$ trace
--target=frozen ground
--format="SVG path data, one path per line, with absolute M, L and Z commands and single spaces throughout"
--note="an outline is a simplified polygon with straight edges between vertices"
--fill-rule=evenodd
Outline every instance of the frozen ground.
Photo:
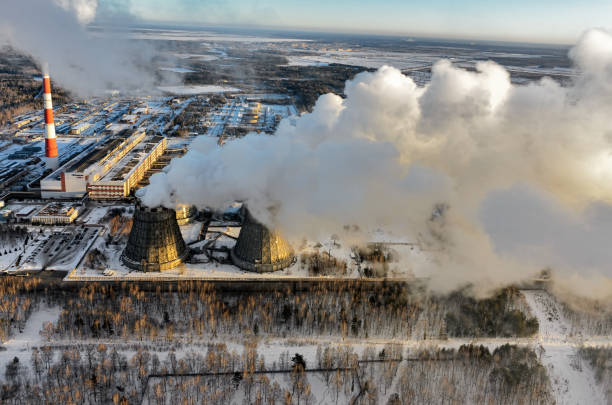
M 78 219 L 83 221 L 85 224 L 98 225 L 102 219 L 109 211 L 110 207 L 94 207 L 87 213 L 85 217 Z
M 176 73 L 193 73 L 196 71 L 188 69 L 177 67 L 161 67 L 163 68 L 159 68 L 159 70 L 168 71 Z
M 324 52 L 308 55 L 292 55 L 286 56 L 289 66 L 323 66 L 331 64 L 340 64 L 352 66 L 358 66 L 376 69 L 386 65 L 392 66 L 401 69 L 411 69 L 426 66 L 430 66 L 441 58 L 439 55 L 435 55 L 415 53 L 383 52 L 367 51 L 338 51 Z
M 210 85 L 201 85 L 199 86 L 159 86 L 158 89 L 165 92 L 180 95 L 185 95 L 206 94 L 213 93 L 240 92 L 241 90 L 237 88 L 228 86 Z
M 222 34 L 209 31 L 194 31 L 174 29 L 163 30 L 153 29 L 139 29 L 128 33 L 130 39 L 153 40 L 184 41 L 228 42 L 257 43 L 273 43 L 296 42 L 304 42 L 308 40 L 299 39 L 276 37 L 272 37 L 249 35 L 240 35 Z M 105 33 L 103 35 L 111 35 Z
M 180 227 L 181 233 L 185 243 L 189 244 L 193 242 L 198 240 L 198 237 L 201 231 L 203 224 L 196 221 L 195 223 L 184 225 Z
M 41 306 L 38 310 L 31 314 L 22 333 L 17 331 L 13 337 L 1 346 L 7 350 L 0 351 L 0 373 L 4 372 L 6 365 L 16 357 L 18 357 L 21 364 L 29 365 L 31 355 L 30 348 L 40 346 L 45 343 L 44 339 L 41 335 L 40 332 L 46 322 L 55 322 L 59 317 L 61 310 L 59 307 L 51 307 Z
M 606 404 L 606 400 L 602 387 L 596 383 L 594 372 L 588 364 L 579 361 L 577 354 L 577 348 L 566 343 L 571 340 L 568 334 L 571 329 L 569 323 L 563 316 L 560 306 L 553 296 L 544 291 L 523 291 L 532 313 L 539 320 L 538 346 L 543 348 L 540 360 L 547 369 L 555 398 L 558 405 Z

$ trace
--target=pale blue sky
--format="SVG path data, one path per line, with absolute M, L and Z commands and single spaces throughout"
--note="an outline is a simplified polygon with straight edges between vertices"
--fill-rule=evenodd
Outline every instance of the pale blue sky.
M 99 0 L 102 4 L 107 3 L 122 7 L 136 17 L 151 21 L 176 22 L 199 24 L 236 25 L 356 32 L 368 32 L 412 35 L 502 40 L 517 40 L 533 42 L 554 42 L 573 43 L 584 29 L 592 27 L 612 28 L 612 0 L 442 0 L 413 1 L 409 0 L 309 0 L 134 0 Z

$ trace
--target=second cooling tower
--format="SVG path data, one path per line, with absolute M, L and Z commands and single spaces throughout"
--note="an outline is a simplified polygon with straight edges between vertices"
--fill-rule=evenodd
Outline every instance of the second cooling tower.
M 231 259 L 233 264 L 244 270 L 262 273 L 267 272 L 279 271 L 291 265 L 294 259 L 294 253 L 292 248 L 286 239 L 281 236 L 278 231 L 269 229 L 259 222 L 246 209 L 245 218 L 237 243 L 231 251 Z

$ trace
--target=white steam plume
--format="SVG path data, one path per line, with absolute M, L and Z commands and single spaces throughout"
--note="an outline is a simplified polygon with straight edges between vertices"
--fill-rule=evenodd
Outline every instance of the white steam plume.
M 442 248 L 430 270 L 434 286 L 450 289 L 468 281 L 489 287 L 521 279 L 546 266 L 554 266 L 563 281 L 592 296 L 609 296 L 612 291 L 612 256 L 609 250 L 612 228 L 612 35 L 599 29 L 586 32 L 569 55 L 582 72 L 573 85 L 564 88 L 549 78 L 524 86 L 512 86 L 507 70 L 493 62 L 477 63 L 476 72 L 464 71 L 443 60 L 434 65 L 431 83 L 423 89 L 395 68 L 384 67 L 373 73 L 362 73 L 346 84 L 346 99 L 330 94 L 320 97 L 312 113 L 303 115 L 293 124 L 285 119 L 274 137 L 252 134 L 219 148 L 213 139 L 199 137 L 184 157 L 173 161 L 166 173 L 156 174 L 142 194 L 145 204 L 172 206 L 178 202 L 219 208 L 234 200 L 245 200 L 259 218 L 297 237 L 337 231 L 345 224 L 357 224 L 370 230 L 377 227 L 424 237 Z M 434 207 L 450 207 L 438 211 L 444 214 L 431 216 Z M 274 219 L 269 216 L 268 206 L 276 205 Z
M 86 24 L 94 20 L 98 6 L 97 0 L 7 0 L 2 3 L 0 15 L 0 46 L 7 44 L 35 58 L 39 63 L 48 62 L 55 81 L 80 96 L 98 95 L 102 90 L 115 89 L 127 92 L 144 90 L 149 93 L 153 83 L 151 60 L 155 51 L 142 43 L 136 44 L 116 36 L 110 37 L 94 35 L 86 29 Z
M 81 24 L 87 24 L 93 21 L 96 15 L 96 11 L 98 6 L 98 0 L 54 0 L 56 3 L 66 10 L 74 13 Z

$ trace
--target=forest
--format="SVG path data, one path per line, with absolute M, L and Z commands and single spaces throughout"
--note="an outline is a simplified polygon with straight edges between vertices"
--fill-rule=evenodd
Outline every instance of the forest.
M 26 321 L 30 313 L 42 303 L 62 308 L 60 317 L 48 330 L 55 340 L 92 338 L 131 339 L 172 342 L 176 338 L 204 339 L 230 337 L 238 335 L 244 337 L 284 337 L 292 335 L 306 337 L 333 336 L 347 338 L 444 339 L 448 337 L 461 337 L 530 336 L 537 331 L 537 320 L 516 309 L 522 295 L 513 286 L 502 290 L 491 298 L 478 300 L 457 292 L 446 296 L 431 294 L 423 286 L 415 285 L 381 284 L 376 288 L 366 288 L 358 282 L 337 282 L 310 288 L 305 291 L 295 292 L 288 289 L 271 293 L 218 293 L 211 283 L 187 281 L 164 290 L 160 285 L 153 291 L 145 291 L 136 284 L 126 282 L 114 285 L 89 284 L 73 289 L 36 290 L 39 280 L 4 276 L 0 281 L 0 337 L 5 340 Z
M 467 344 L 456 349 L 440 348 L 438 343 L 454 336 L 528 336 L 538 324 L 524 310 L 521 292 L 509 286 L 486 299 L 472 298 L 467 290 L 437 296 L 418 285 L 381 284 L 379 288 L 364 288 L 358 283 L 332 283 L 303 291 L 284 290 L 273 293 L 220 293 L 209 283 L 189 281 L 148 291 L 131 282 L 112 285 L 90 284 L 72 288 L 47 288 L 36 278 L 4 277 L 0 279 L 0 336 L 3 342 L 20 333 L 31 315 L 40 308 L 61 307 L 57 320 L 44 323 L 40 334 L 42 343 L 10 358 L 4 370 L 1 403 L 71 403 L 78 404 L 127 403 L 169 404 L 181 397 L 181 403 L 234 404 L 315 404 L 324 397 L 326 403 L 392 404 L 417 403 L 499 403 L 551 403 L 550 382 L 534 351 L 526 347 L 503 345 L 494 349 Z M 610 378 L 610 349 L 581 348 L 580 357 L 595 369 L 600 383 Z M 407 347 L 397 343 L 361 344 L 367 338 L 421 340 L 422 345 Z M 269 350 L 270 339 L 292 342 L 297 347 Z M 299 353 L 301 347 L 316 346 L 316 354 Z M 492 320 L 492 311 L 499 311 L 500 316 Z M 330 342 L 347 342 L 341 345 L 325 343 Z
M 45 346 L 33 348 L 29 359 L 16 357 L 7 365 L 0 398 L 6 404 L 34 403 L 47 404 L 130 404 L 135 403 L 158 404 L 294 404 L 337 403 L 373 404 L 384 403 L 392 405 L 412 403 L 429 404 L 487 403 L 518 404 L 544 404 L 552 402 L 547 373 L 531 350 L 508 345 L 500 346 L 491 353 L 483 346 L 464 345 L 457 349 L 423 349 L 404 352 L 400 346 L 388 345 L 379 350 L 369 347 L 360 355 L 350 347 L 317 346 L 316 359 L 307 360 L 299 353 L 283 352 L 271 362 L 258 352 L 256 343 L 245 344 L 241 352 L 230 350 L 225 344 L 210 345 L 203 351 L 187 351 L 182 355 L 172 350 L 167 355 L 146 349 L 125 351 L 101 343 L 66 347 Z
M 91 284 L 85 286 L 61 299 L 63 310 L 53 329 L 55 339 L 94 338 L 130 338 L 171 341 L 176 337 L 189 336 L 199 339 L 220 338 L 225 336 L 282 337 L 294 335 L 307 337 L 335 336 L 365 339 L 369 338 L 434 339 L 450 337 L 515 336 L 530 336 L 537 331 L 537 321 L 514 308 L 512 302 L 522 297 L 516 288 L 507 288 L 488 300 L 475 300 L 456 293 L 449 296 L 435 296 L 417 286 L 390 284 L 368 289 L 357 283 L 340 282 L 311 288 L 304 292 L 278 291 L 271 293 L 218 293 L 210 283 L 189 281 L 179 284 L 174 291 L 163 291 L 160 286 L 154 292 L 141 290 L 136 284 L 124 283 L 118 286 Z M 448 319 L 458 319 L 467 324 L 460 329 Z

